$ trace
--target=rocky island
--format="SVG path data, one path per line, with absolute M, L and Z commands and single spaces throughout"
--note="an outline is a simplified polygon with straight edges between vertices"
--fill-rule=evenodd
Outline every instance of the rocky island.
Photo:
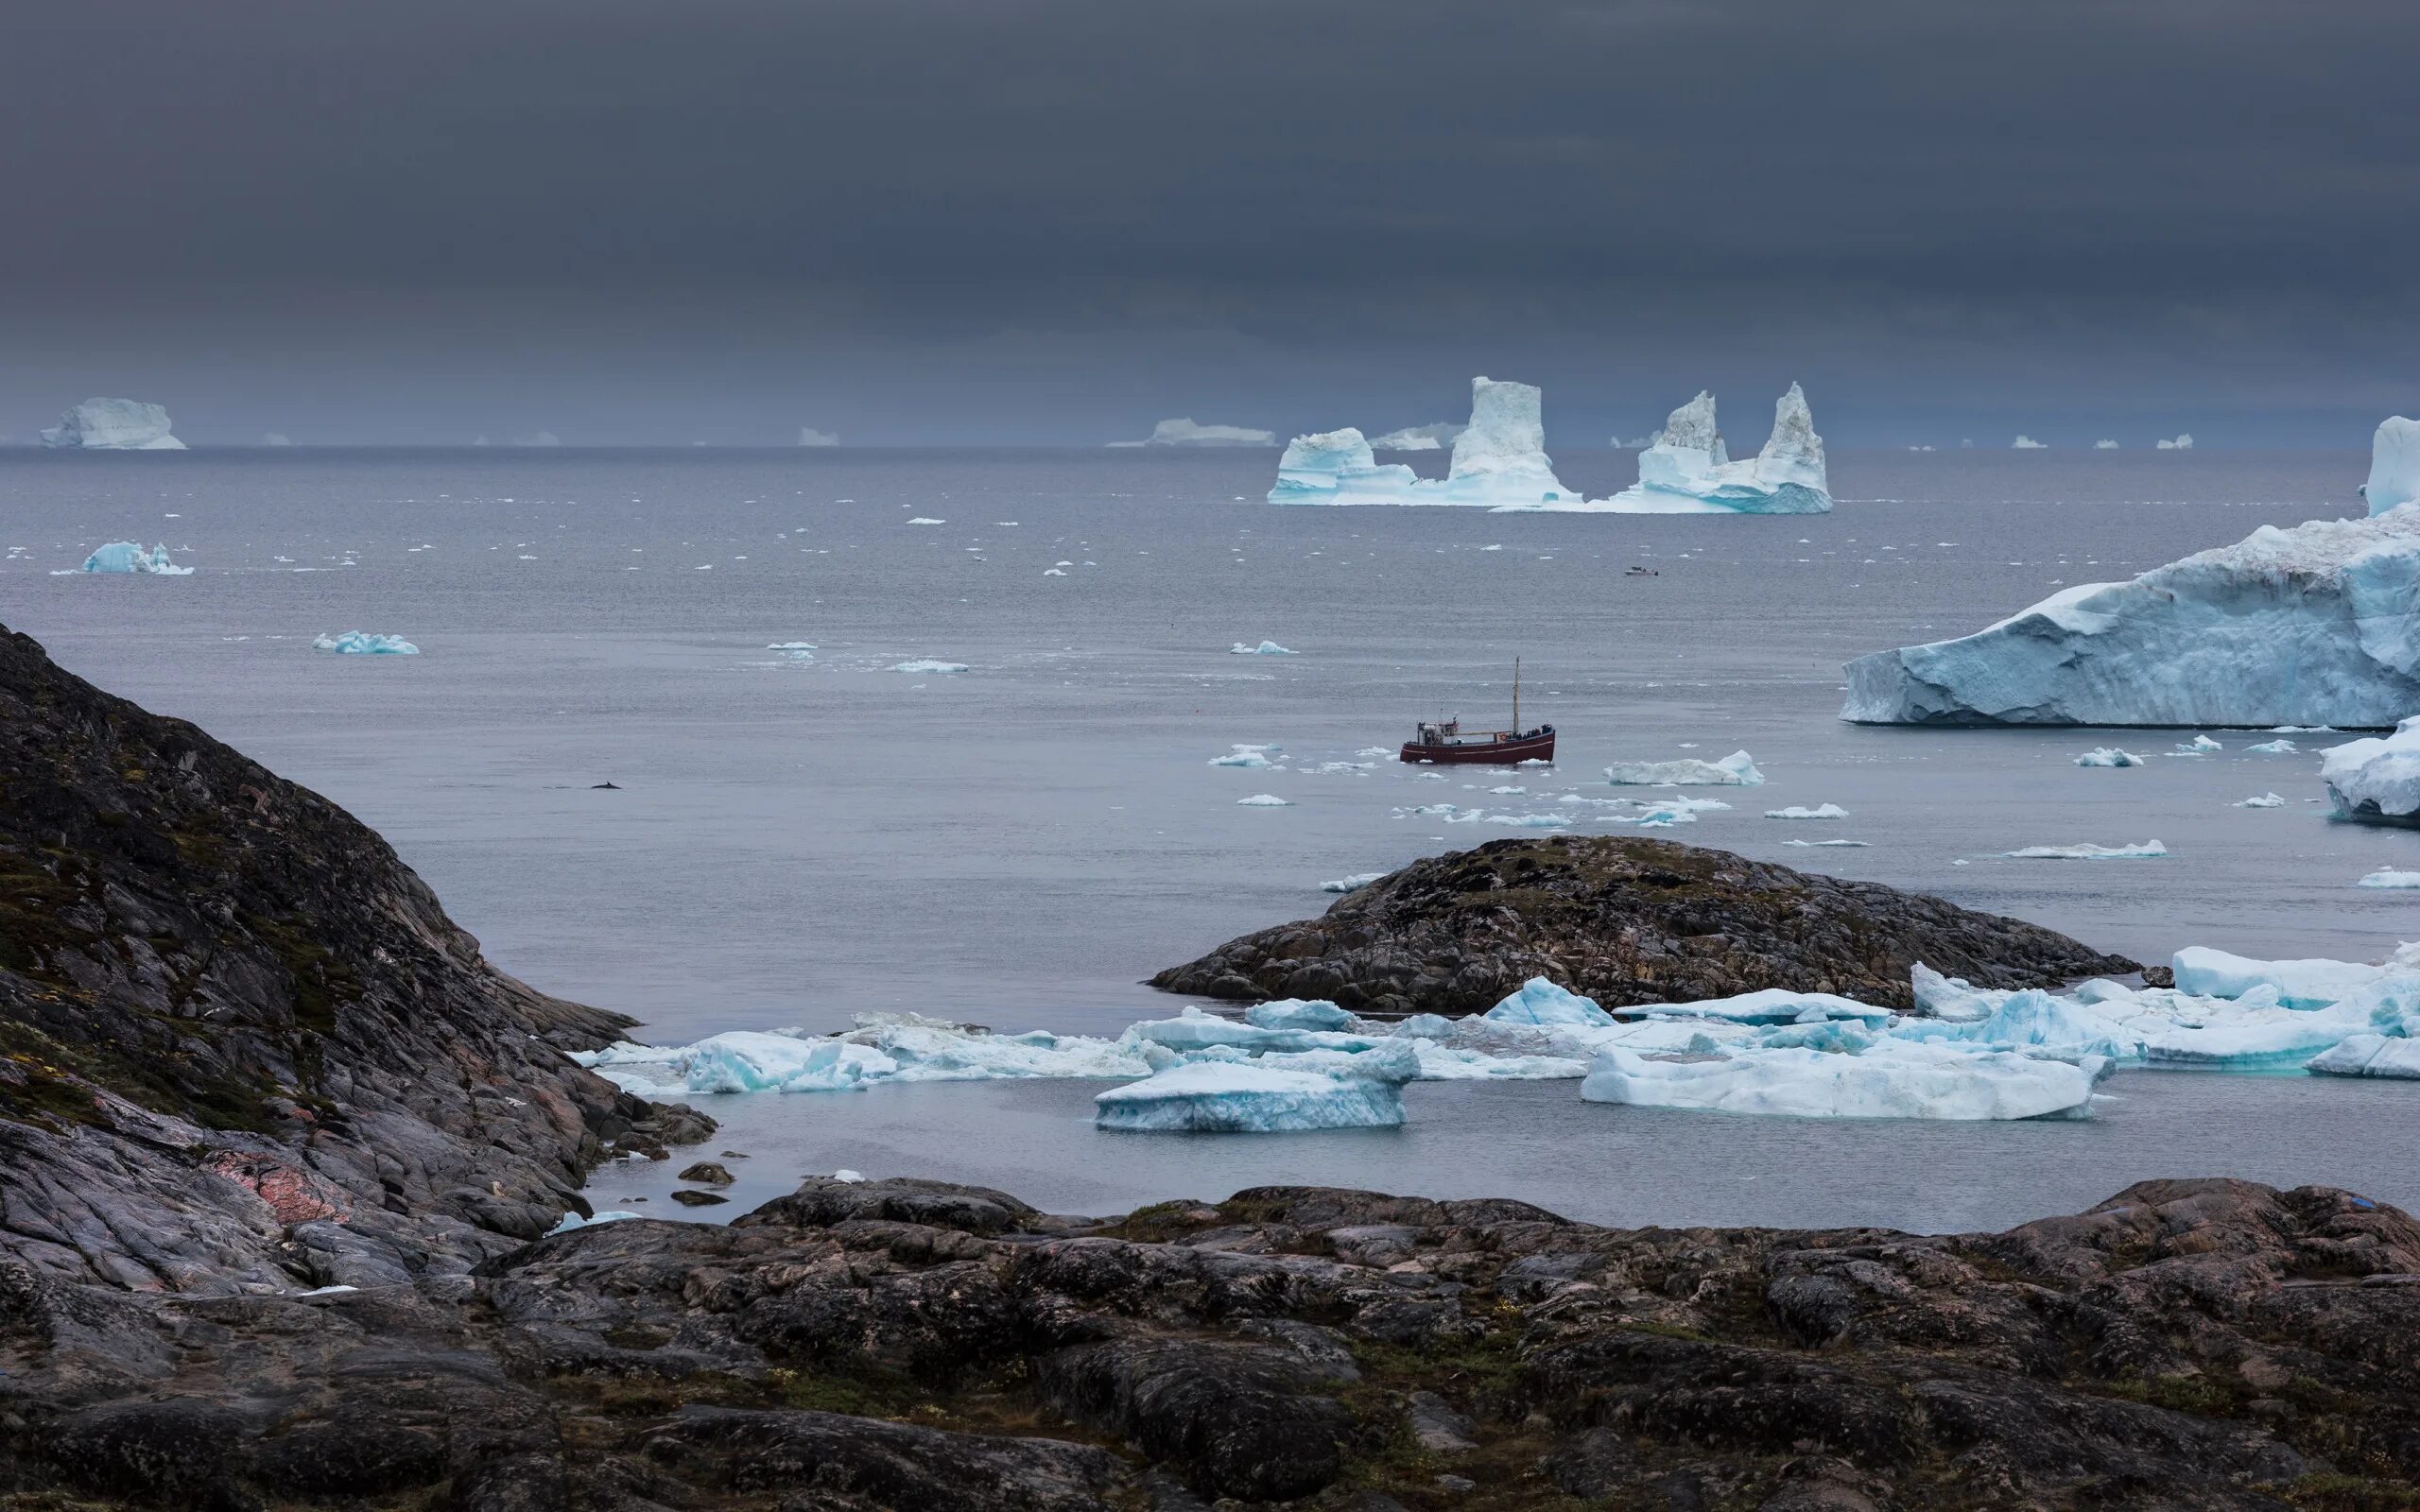
M 1990 1235 L 1596 1228 L 1527 1205 L 1272 1186 L 1106 1217 L 1045 1215 L 1004 1193 L 925 1180 L 814 1178 L 726 1226 L 633 1220 L 556 1229 L 590 1166 L 707 1133 L 703 1118 L 619 1092 L 566 1058 L 626 1024 L 498 973 L 382 840 L 339 810 L 187 726 L 110 696 L 0 636 L 0 1510 L 284 1509 L 1177 1512 L 1274 1503 L 1332 1512 L 1601 1506 L 1874 1512 L 1895 1507 L 2384 1510 L 2420 1499 L 2420 1224 L 2355 1193 L 2217 1180 L 2146 1181 L 2089 1211 Z M 1980 976 L 2111 969 L 2073 941 L 1916 899 L 1890 932 L 1839 936 L 1853 885 L 1653 848 L 1564 861 L 1608 886 L 1674 893 L 1654 938 L 1684 940 L 1683 894 L 1773 972 L 1819 968 L 1865 991 L 1903 948 Z M 1371 933 L 1411 900 L 1409 870 L 1342 914 Z M 1545 868 L 1491 846 L 1438 888 Z

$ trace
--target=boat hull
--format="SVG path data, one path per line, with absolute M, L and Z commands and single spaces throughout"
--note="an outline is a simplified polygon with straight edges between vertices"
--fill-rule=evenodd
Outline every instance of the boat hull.
M 1470 741 L 1448 744 L 1426 744 L 1407 741 L 1400 748 L 1399 761 L 1409 764 L 1509 765 L 1525 761 L 1536 760 L 1551 763 L 1554 759 L 1556 736 L 1551 732 L 1488 741 Z

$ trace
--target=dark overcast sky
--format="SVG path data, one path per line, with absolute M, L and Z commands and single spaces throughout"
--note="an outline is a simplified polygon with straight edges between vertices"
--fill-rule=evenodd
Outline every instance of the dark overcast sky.
M 2381 414 L 2420 404 L 2420 5 L 2411 0 L 1648 0 L 1608 4 L 1419 0 L 79 0 L 15 8 L 0 33 L 0 431 L 25 435 L 88 392 L 158 399 L 195 439 L 451 440 L 545 427 L 574 441 L 781 441 L 808 422 L 861 441 L 1106 441 L 1170 414 L 1288 431 L 1350 422 L 1378 429 L 1457 415 L 1473 371 L 1546 383 L 1551 438 L 1573 446 L 1642 431 L 1703 386 L 1743 435 L 1794 376 L 1837 444 L 2152 438 L 2186 426 L 2209 442 L 2356 444 Z

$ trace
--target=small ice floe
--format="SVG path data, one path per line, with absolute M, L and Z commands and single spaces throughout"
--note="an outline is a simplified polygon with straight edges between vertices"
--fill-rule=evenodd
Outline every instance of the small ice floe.
M 2245 808 L 2261 809 L 2276 808 L 2284 806 L 2285 800 L 2280 795 L 2271 792 L 2238 800 L 2234 806 Z
M 1528 790 L 1526 786 L 1506 784 L 1494 787 L 1487 790 L 1492 796 L 1527 796 Z
M 1178 1064 L 1145 1080 L 1099 1093 L 1096 1098 L 1096 1127 L 1119 1130 L 1242 1133 L 1288 1132 L 1335 1128 L 1396 1126 L 1405 1122 L 1398 1081 L 1234 1062 L 1201 1061 Z M 1406 1045 L 1402 1058 L 1406 1080 L 1417 1071 L 1416 1059 Z
M 2147 765 L 2147 758 L 2112 747 L 2102 747 L 2074 758 L 2074 765 L 2080 767 L 2139 767 Z
M 1765 812 L 1765 817 L 1772 819 L 1795 820 L 1839 820 L 1850 817 L 1847 811 L 1833 803 L 1827 802 L 1815 807 L 1792 806 Z
M 832 1174 L 832 1179 L 850 1184 L 863 1183 L 867 1178 L 862 1173 L 842 1167 Z
M 1748 752 L 1742 750 L 1712 763 L 1691 757 L 1661 762 L 1624 762 L 1604 768 L 1611 785 L 1760 785 L 1765 780 Z
M 1794 838 L 1783 842 L 1789 846 L 1806 848 L 1869 848 L 1871 842 L 1841 838 L 1815 840 Z M 1962 861 L 1953 864 L 1962 865 L 1966 864 Z
M 313 640 L 314 648 L 322 652 L 351 655 L 392 655 L 412 656 L 420 654 L 418 646 L 398 635 L 368 633 L 353 629 L 334 636 L 322 634 Z
M 2041 846 L 2028 847 L 2003 853 L 2006 857 L 2023 859 L 2058 859 L 2089 860 L 2162 858 L 2169 854 L 2164 845 L 2155 838 L 2142 843 L 2109 847 L 2089 843 L 2070 846 Z
M 2281 738 L 2276 740 L 2246 747 L 2247 752 L 2269 755 L 2300 754 L 2294 741 Z
M 905 523 L 910 525 L 928 526 L 934 526 L 946 524 L 946 520 L 919 516 L 911 518 Z
M 968 664 L 927 659 L 919 659 L 896 663 L 890 669 L 895 672 L 913 674 L 953 675 L 967 672 L 969 668 Z
M 2367 888 L 2381 889 L 2420 889 L 2420 871 L 2390 868 L 2382 868 L 2364 875 L 2359 881 L 2358 885 Z
M 1328 880 L 1321 884 L 1321 890 L 1327 893 L 1343 894 L 1357 891 L 1373 884 L 1387 874 L 1380 872 L 1372 872 L 1348 875 L 1342 878 Z
M 1298 653 L 1269 640 L 1264 640 L 1256 645 L 1239 642 L 1232 644 L 1231 655 L 1290 656 Z
M 1253 795 L 1236 800 L 1237 806 L 1246 806 L 1269 808 L 1284 806 L 1292 806 L 1290 801 L 1273 794 L 1262 793 Z
M 164 544 L 157 544 L 147 550 L 134 541 L 114 541 L 104 544 L 91 553 L 78 571 L 90 574 L 134 574 L 159 576 L 191 576 L 193 568 L 175 565 Z M 59 576 L 73 575 L 62 571 Z
M 1042 576 L 1065 577 L 1068 574 L 1063 569 L 1056 566 L 1044 570 Z
M 2391 735 L 2353 740 L 2327 749 L 2320 773 L 2336 818 L 2403 826 L 2420 824 L 2420 717 L 2405 719 Z
M 2196 736 L 2190 743 L 2181 743 L 2174 747 L 2171 754 L 2186 756 L 2200 756 L 2218 752 L 2223 749 L 2222 744 L 2204 734 Z
M 1207 764 L 1216 766 L 1253 769 L 1269 769 L 1277 765 L 1270 759 L 1272 753 L 1281 751 L 1283 747 L 1272 745 L 1252 745 L 1239 743 L 1234 745 L 1229 754 L 1209 759 Z
M 783 661 L 793 663 L 806 663 L 814 661 L 814 652 L 820 647 L 814 643 L 793 642 L 770 644 L 767 649 L 777 654 Z
M 1573 822 L 1568 816 L 1558 813 L 1531 813 L 1528 814 L 1492 814 L 1484 816 L 1482 822 L 1516 828 L 1540 829 L 1568 828 Z

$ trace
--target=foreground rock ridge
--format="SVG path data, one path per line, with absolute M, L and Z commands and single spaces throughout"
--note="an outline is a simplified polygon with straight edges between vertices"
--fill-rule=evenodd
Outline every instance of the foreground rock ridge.
M 728 1228 L 643 1220 L 588 1226 L 489 1261 L 473 1276 L 432 1277 L 314 1297 L 133 1295 L 0 1267 L 0 1505 L 41 1507 L 776 1508 L 810 1512 L 1201 1510 L 1274 1503 L 1318 1509 L 1655 1507 L 1868 1512 L 1888 1508 L 2387 1509 L 2420 1497 L 2420 1224 L 2349 1193 L 2220 1180 L 2142 1182 L 2089 1211 L 1990 1235 L 1592 1228 L 1512 1201 L 1440 1201 L 1314 1188 L 1248 1189 L 1220 1203 L 1170 1202 L 1107 1223 L 1046 1216 L 1003 1193 L 925 1181 L 814 1179 Z
M 495 971 L 383 839 L 325 799 L 271 773 L 185 722 L 153 715 L 58 668 L 32 639 L 0 630 L 0 1250 L 30 1277 L 199 1292 L 399 1281 L 434 1269 L 458 1271 L 544 1232 L 566 1210 L 587 1211 L 577 1190 L 610 1141 L 643 1141 L 708 1126 L 685 1109 L 671 1115 L 576 1067 L 562 1052 L 610 1042 L 630 1020 L 545 996 Z
M 1837 993 L 1902 1011 L 1914 1008 L 1909 973 L 1915 963 L 1989 988 L 2053 987 L 2084 975 L 2133 972 L 2138 965 L 2037 926 L 1872 883 L 1841 880 L 1674 842 L 1617 836 L 1506 839 L 1416 862 L 1340 899 L 1322 917 L 1254 932 L 1150 980 L 1169 991 L 1236 1000 L 1294 997 L 1330 1000 L 1361 1013 L 1480 1013 L 1539 975 L 1610 1008 L 1713 998 L 1769 988 Z

